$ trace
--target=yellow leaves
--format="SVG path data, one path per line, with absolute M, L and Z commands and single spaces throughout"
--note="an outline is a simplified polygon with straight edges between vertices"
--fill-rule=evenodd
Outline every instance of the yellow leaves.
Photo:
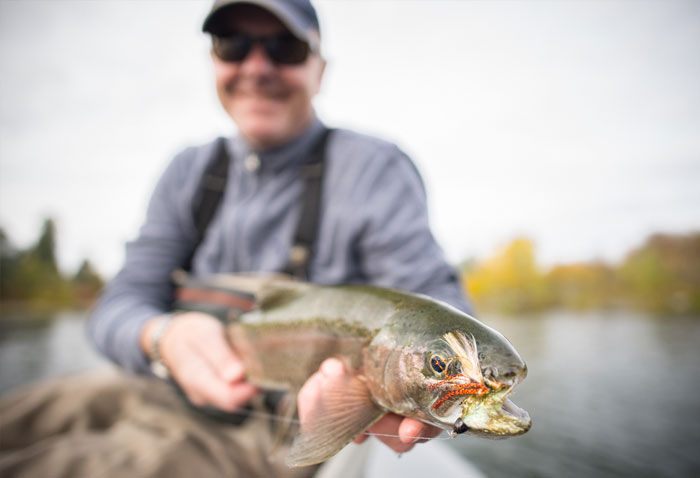
M 486 260 L 463 267 L 465 287 L 479 309 L 513 313 L 529 312 L 554 307 L 581 309 L 621 307 L 630 307 L 663 314 L 696 314 L 700 312 L 700 233 L 686 235 L 654 235 L 641 247 L 631 252 L 620 265 L 611 265 L 598 261 L 558 265 L 545 272 L 537 265 L 534 242 L 524 238 L 518 238 Z
M 533 242 L 523 237 L 515 240 L 495 255 L 466 272 L 467 291 L 474 299 L 479 308 L 500 310 L 504 312 L 516 312 L 534 310 L 541 308 L 547 304 L 547 289 L 544 284 L 544 278 L 535 261 L 535 250 Z

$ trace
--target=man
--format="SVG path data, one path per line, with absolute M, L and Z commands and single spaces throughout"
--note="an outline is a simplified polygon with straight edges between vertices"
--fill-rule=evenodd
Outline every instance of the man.
M 91 319 L 89 333 L 101 351 L 127 370 L 150 375 L 151 362 L 164 365 L 192 403 L 232 412 L 259 395 L 259 390 L 245 381 L 245 370 L 227 343 L 221 321 L 202 313 L 179 314 L 174 320 L 169 314 L 173 301 L 172 272 L 190 262 L 192 276 L 251 271 L 278 271 L 285 268 L 300 213 L 305 181 L 299 171 L 326 128 L 315 115 L 312 100 L 321 87 L 325 64 L 320 52 L 320 31 L 315 11 L 307 0 L 262 0 L 249 2 L 216 1 L 202 28 L 212 36 L 212 57 L 219 100 L 239 130 L 237 137 L 186 150 L 173 160 L 156 187 L 139 237 L 128 245 L 125 266 L 107 288 Z M 392 144 L 345 130 L 332 130 L 325 148 L 323 192 L 315 248 L 308 264 L 308 280 L 322 284 L 369 283 L 421 292 L 446 301 L 462 309 L 468 308 L 455 275 L 429 231 L 423 185 L 411 161 Z M 200 243 L 191 210 L 202 178 L 216 154 L 216 145 L 222 143 L 230 159 L 226 192 Z M 417 436 L 434 436 L 439 431 L 415 420 L 389 415 L 369 430 L 397 437 L 381 437 L 384 442 L 399 453 L 411 449 Z M 340 362 L 328 361 L 300 392 L 300 414 L 302 418 L 329 376 L 345 373 Z

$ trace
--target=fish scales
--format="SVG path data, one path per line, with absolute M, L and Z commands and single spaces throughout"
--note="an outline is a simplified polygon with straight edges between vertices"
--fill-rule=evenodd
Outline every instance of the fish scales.
M 513 347 L 501 334 L 472 317 L 448 305 L 421 295 L 371 286 L 319 286 L 278 278 L 260 282 L 253 288 L 258 307 L 228 327 L 231 344 L 244 361 L 249 381 L 268 388 L 287 389 L 295 394 L 326 358 L 339 356 L 349 370 L 349 376 L 332 380 L 323 387 L 319 401 L 304 422 L 287 458 L 289 466 L 305 466 L 327 460 L 389 411 L 417 419 L 445 429 L 454 435 L 464 433 L 490 438 L 505 438 L 525 433 L 531 426 L 530 416 L 510 401 L 509 396 L 527 374 L 527 367 Z M 215 284 L 240 284 L 238 280 L 220 279 Z
M 411 306 L 405 302 L 412 299 L 388 289 L 357 285 L 325 287 L 296 283 L 292 293 L 283 287 L 278 289 L 268 288 L 267 295 L 258 309 L 241 316 L 238 322 L 230 326 L 229 334 L 234 348 L 242 358 L 247 371 L 247 378 L 253 384 L 268 388 L 297 390 L 327 357 L 340 357 L 351 370 L 359 370 L 362 365 L 362 353 L 371 340 L 398 308 Z

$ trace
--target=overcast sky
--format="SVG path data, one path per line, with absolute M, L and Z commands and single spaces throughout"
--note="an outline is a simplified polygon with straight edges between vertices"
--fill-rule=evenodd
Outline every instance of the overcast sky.
M 654 231 L 685 232 L 700 229 L 700 2 L 646 1 L 359 1 L 315 0 L 322 24 L 325 55 L 329 62 L 323 90 L 315 102 L 320 116 L 330 126 L 349 127 L 397 142 L 417 163 L 428 189 L 431 219 L 436 235 L 451 261 L 487 256 L 518 235 L 535 239 L 540 259 L 546 264 L 597 258 L 616 260 Z M 214 93 L 207 38 L 199 32 L 210 1 L 0 1 L 0 224 L 22 248 L 34 240 L 44 216 L 58 219 L 60 262 L 70 270 L 88 255 L 105 275 L 114 273 L 122 262 L 124 242 L 136 235 L 153 184 L 173 154 L 184 147 L 233 133 L 233 126 L 220 107 Z

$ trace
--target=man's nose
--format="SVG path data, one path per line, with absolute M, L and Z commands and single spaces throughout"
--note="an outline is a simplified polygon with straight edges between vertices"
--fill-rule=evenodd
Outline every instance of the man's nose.
M 245 73 L 252 74 L 265 74 L 274 70 L 275 66 L 274 64 L 260 44 L 254 44 L 249 54 L 242 60 L 241 68 Z

